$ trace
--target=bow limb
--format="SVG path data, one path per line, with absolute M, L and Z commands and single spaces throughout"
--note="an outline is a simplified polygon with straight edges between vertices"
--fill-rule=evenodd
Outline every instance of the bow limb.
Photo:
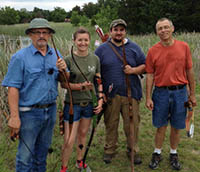
M 72 92 L 69 82 L 69 75 L 68 77 L 67 73 L 65 69 L 61 70 L 59 70 L 59 74 L 62 76 L 64 84 L 65 83 L 66 83 L 69 94 L 70 102 L 69 114 L 70 116 L 69 120 L 70 128 L 70 135 L 71 133 L 73 121 L 73 113 L 74 115 L 73 110 L 73 101 Z M 51 38 L 53 44 L 53 48 L 54 47 L 57 58 L 58 61 L 60 58 L 57 51 L 53 38 L 53 35 Z M 65 123 L 61 121 L 59 122 L 63 125 Z M 59 118 L 63 120 L 63 118 L 61 117 Z M 63 127 L 64 129 L 64 126 Z
M 128 75 L 126 73 L 125 76 L 127 89 L 127 93 L 129 105 L 129 134 L 131 149 L 131 172 L 134 172 L 134 141 L 133 143 L 134 137 L 134 125 L 133 116 L 132 109 L 133 111 L 132 105 L 131 90 L 130 79 Z M 128 64 L 126 59 L 125 48 L 124 43 L 122 40 L 123 56 L 123 61 L 124 67 Z

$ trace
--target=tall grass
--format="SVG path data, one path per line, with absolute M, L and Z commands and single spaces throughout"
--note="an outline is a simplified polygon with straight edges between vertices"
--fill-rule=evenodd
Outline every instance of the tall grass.
M 125 149 L 126 151 L 126 140 L 123 131 L 122 123 L 120 123 L 119 134 L 118 153 L 111 164 L 109 165 L 104 164 L 102 160 L 105 128 L 102 120 L 99 125 L 92 144 L 90 152 L 89 152 L 87 161 L 94 172 L 125 172 L 130 170 L 129 160 L 126 156 Z M 5 119 L 2 115 L 3 112 L 9 113 L 7 102 L 7 89 L 0 86 L 0 163 L 0 172 L 13 172 L 15 168 L 15 158 L 17 147 L 17 143 L 12 143 L 9 138 L 9 129 L 7 128 Z M 200 116 L 198 115 L 200 112 L 200 104 L 195 109 L 195 134 L 193 139 L 187 137 L 185 130 L 182 131 L 181 136 L 181 142 L 178 151 L 180 156 L 180 160 L 183 165 L 182 172 L 199 172 L 200 152 L 199 148 L 200 132 Z M 4 76 L 7 70 L 9 60 L 12 54 L 22 47 L 21 42 L 22 37 L 19 36 L 24 36 L 24 30 L 28 25 L 15 25 L 13 26 L 0 26 L 0 34 L 3 34 L 3 40 L 0 46 L 0 81 L 2 82 Z M 141 101 L 141 117 L 140 138 L 139 142 L 140 152 L 143 162 L 141 165 L 135 167 L 137 172 L 146 172 L 151 171 L 148 166 L 154 146 L 154 139 L 155 129 L 152 125 L 151 120 L 151 112 L 146 109 L 144 105 L 144 100 Z M 197 101 L 200 102 L 200 85 L 198 84 L 199 80 L 200 62 L 200 33 L 182 33 L 180 34 L 175 34 L 175 37 L 180 40 L 186 41 L 190 46 L 193 58 L 195 74 L 197 83 L 196 91 L 197 93 Z M 63 56 L 70 54 L 71 45 L 73 44 L 72 39 L 72 33 L 77 29 L 73 27 L 68 23 L 51 23 L 56 30 L 55 38 L 56 46 Z M 59 171 L 61 163 L 60 157 L 61 153 L 61 147 L 64 139 L 59 134 L 58 124 L 56 124 L 53 140 L 52 147 L 54 149 L 53 153 L 48 155 L 47 164 L 47 172 L 54 172 Z M 149 48 L 160 40 L 153 33 L 148 35 L 138 36 L 130 36 L 130 39 L 139 44 L 145 53 L 146 54 Z M 163 148 L 163 155 L 164 159 L 161 163 L 159 168 L 154 171 L 161 172 L 172 172 L 168 161 L 169 149 L 169 130 L 167 133 L 165 142 Z M 93 28 L 89 28 L 92 36 L 91 45 L 91 51 L 95 50 L 94 42 L 98 37 Z M 69 167 L 70 171 L 77 171 L 74 166 L 76 155 L 74 151 L 70 160 Z M 64 91 L 59 89 L 60 93 L 58 99 L 58 106 L 60 110 L 63 105 Z M 15 39 L 19 39 L 18 43 L 10 40 L 13 35 Z

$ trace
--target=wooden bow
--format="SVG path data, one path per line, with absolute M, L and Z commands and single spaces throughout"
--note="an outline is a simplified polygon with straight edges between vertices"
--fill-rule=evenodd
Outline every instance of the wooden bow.
M 60 71 L 59 72 L 59 73 L 62 77 L 63 78 L 65 83 L 67 84 L 67 88 L 69 93 L 70 104 L 69 111 L 70 118 L 69 119 L 69 124 L 71 124 L 70 127 L 70 132 L 68 133 L 71 133 L 73 121 L 74 112 L 73 111 L 73 102 L 72 91 L 70 87 L 69 80 L 69 78 L 68 77 L 65 69 L 64 69 Z M 59 114 L 59 120 L 60 118 L 59 125 L 60 123 L 60 128 L 63 128 L 63 132 L 62 130 L 60 131 L 63 136 L 64 132 L 64 128 L 63 114 Z M 56 53 L 57 59 L 58 61 L 60 58 L 57 51 L 53 38 L 53 35 L 51 38 L 53 45 L 54 48 Z M 61 126 L 62 124 L 63 126 Z

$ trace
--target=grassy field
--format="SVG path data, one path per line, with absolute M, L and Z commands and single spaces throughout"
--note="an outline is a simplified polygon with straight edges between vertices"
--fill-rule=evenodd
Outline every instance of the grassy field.
M 126 155 L 126 141 L 122 127 L 122 123 L 120 123 L 119 134 L 119 140 L 117 154 L 112 163 L 108 165 L 103 163 L 102 159 L 103 155 L 104 134 L 105 130 L 102 117 L 102 119 L 97 128 L 91 148 L 89 152 L 87 162 L 90 166 L 93 172 L 126 172 L 130 171 L 130 163 Z M 200 172 L 199 166 L 200 158 L 200 148 L 199 150 L 200 142 L 200 104 L 195 109 L 195 133 L 193 138 L 187 138 L 185 129 L 181 131 L 181 141 L 178 150 L 181 164 L 183 165 L 182 172 Z M 5 119 L 2 115 L 3 112 L 8 113 L 6 95 L 7 97 L 7 90 L 0 86 L 0 162 L 0 172 L 13 172 L 15 168 L 15 157 L 17 149 L 17 142 L 14 143 L 9 140 L 9 130 L 6 125 Z M 144 98 L 141 102 L 141 110 L 140 137 L 139 142 L 140 152 L 143 162 L 140 166 L 135 166 L 135 172 L 147 172 L 151 171 L 148 166 L 154 146 L 154 139 L 155 129 L 152 125 L 151 118 L 151 113 L 144 105 Z M 183 33 L 174 35 L 176 38 L 188 42 L 193 56 L 194 66 L 196 81 L 196 92 L 197 102 L 200 102 L 200 86 L 199 82 L 200 60 L 200 33 Z M 70 24 L 62 23 L 52 24 L 56 29 L 57 33 L 55 35 L 57 47 L 64 56 L 68 54 L 72 44 L 71 40 L 71 36 L 75 29 Z M 54 132 L 53 142 L 52 143 L 53 153 L 48 155 L 47 164 L 47 172 L 58 172 L 61 165 L 61 147 L 63 143 L 63 137 L 59 135 L 58 120 Z M 7 70 L 7 67 L 10 56 L 20 48 L 20 43 L 12 42 L 4 39 L 0 46 L 0 82 L 1 82 Z M 130 36 L 130 39 L 138 43 L 146 54 L 149 48 L 159 40 L 153 33 L 149 35 L 137 36 Z M 168 130 L 163 148 L 163 160 L 158 169 L 153 171 L 162 172 L 172 172 L 168 159 L 169 153 L 169 130 Z M 18 25 L 14 26 L 0 26 L 0 34 L 16 36 L 14 37 L 18 39 L 18 35 L 25 36 L 23 30 L 27 25 Z M 69 165 L 70 172 L 76 172 L 75 166 L 76 154 L 74 150 Z M 98 38 L 93 28 L 89 28 L 92 34 L 91 47 L 92 52 L 95 49 L 94 42 Z M 60 90 L 60 95 L 58 99 L 58 105 L 62 100 L 64 91 Z

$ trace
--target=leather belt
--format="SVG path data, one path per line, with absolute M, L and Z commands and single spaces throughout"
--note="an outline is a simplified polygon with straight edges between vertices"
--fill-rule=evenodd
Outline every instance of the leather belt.
M 73 103 L 73 105 L 78 105 L 82 107 L 85 107 L 89 105 L 91 103 L 89 102 L 81 102 L 79 103 Z M 65 102 L 63 103 L 68 104 L 70 103 L 65 101 Z
M 31 106 L 25 107 L 19 107 L 19 111 L 26 112 L 24 111 L 29 111 L 33 108 L 37 108 L 42 109 L 48 108 L 56 103 L 51 103 L 49 104 L 45 104 L 41 105 L 39 104 L 35 104 Z
M 185 85 L 178 85 L 174 86 L 176 85 L 172 86 L 165 86 L 157 87 L 156 85 L 156 88 L 164 89 L 173 90 L 178 90 L 182 89 L 187 85 L 183 84 Z
M 55 103 L 52 103 L 48 104 L 42 104 L 44 105 L 37 104 L 30 106 L 33 108 L 39 108 L 44 109 L 42 108 L 47 108 L 53 105 Z

